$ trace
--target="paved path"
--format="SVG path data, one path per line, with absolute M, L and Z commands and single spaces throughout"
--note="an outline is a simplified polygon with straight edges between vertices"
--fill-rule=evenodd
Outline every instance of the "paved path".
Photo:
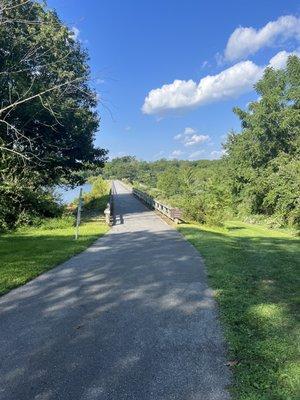
M 116 182 L 116 224 L 109 233 L 84 252 L 26 285 L 0 298 L 0 400 L 9 400 L 219 400 L 225 400 L 229 398 L 225 388 L 229 380 L 229 374 L 226 367 L 220 330 L 216 317 L 215 306 L 207 287 L 201 259 L 197 251 L 174 230 L 132 196 L 120 183 Z

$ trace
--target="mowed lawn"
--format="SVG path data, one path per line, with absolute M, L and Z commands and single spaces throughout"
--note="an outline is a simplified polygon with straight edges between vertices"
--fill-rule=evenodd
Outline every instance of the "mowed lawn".
M 79 230 L 80 234 L 77 241 L 74 240 L 75 227 L 71 226 L 62 228 L 51 229 L 41 228 L 25 228 L 12 233 L 4 234 L 0 235 L 0 295 L 5 293 L 14 288 L 25 283 L 74 255 L 82 251 L 95 240 L 107 232 L 108 227 L 99 221 L 90 221 L 82 223 Z
M 212 228 L 195 225 L 181 225 L 177 228 L 202 254 L 207 268 L 210 285 L 214 290 L 219 306 L 221 317 L 229 347 L 229 359 L 233 373 L 234 379 L 231 391 L 234 399 L 245 400 L 295 400 L 300 398 L 300 384 L 299 343 L 300 345 L 299 314 L 300 240 L 284 232 L 266 229 L 262 227 L 238 222 L 227 222 L 224 228 Z

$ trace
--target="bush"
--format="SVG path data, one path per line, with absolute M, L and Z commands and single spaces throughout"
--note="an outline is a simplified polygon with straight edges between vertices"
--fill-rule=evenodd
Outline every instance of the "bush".
M 95 210 L 95 209 L 99 210 L 104 211 L 105 208 L 108 200 L 108 196 L 107 198 L 109 188 L 107 183 L 103 178 L 99 176 L 100 177 L 92 177 L 89 179 L 89 183 L 93 186 L 92 187 L 91 191 L 83 195 L 84 208 L 90 210 Z
M 29 186 L 23 187 L 16 184 L 9 184 L 0 186 L 0 231 L 4 231 L 14 229 L 24 225 L 38 225 L 42 219 L 47 218 L 60 217 L 63 213 L 64 207 L 57 202 L 57 200 L 50 190 L 44 188 L 36 189 Z
M 181 195 L 182 196 L 175 196 L 171 198 L 170 203 L 172 206 L 180 208 L 183 212 L 183 219 L 188 221 L 189 220 L 196 221 L 200 223 L 205 223 L 206 216 L 205 215 L 205 209 L 201 198 L 198 196 L 189 197 Z
M 89 182 L 92 186 L 91 191 L 83 195 L 83 201 L 84 209 L 89 210 L 97 210 L 103 212 L 106 207 L 108 200 L 109 185 L 103 178 L 99 176 L 100 177 L 90 177 Z M 78 198 L 76 202 L 78 203 Z

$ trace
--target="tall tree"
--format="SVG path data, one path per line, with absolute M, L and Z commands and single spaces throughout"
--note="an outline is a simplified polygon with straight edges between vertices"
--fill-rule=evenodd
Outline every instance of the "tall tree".
M 16 182 L 34 186 L 53 185 L 63 181 L 73 184 L 81 182 L 83 177 L 78 173 L 84 169 L 102 166 L 105 159 L 106 151 L 94 147 L 93 140 L 99 124 L 99 119 L 95 109 L 97 102 L 96 93 L 89 87 L 90 73 L 87 53 L 83 50 L 71 31 L 60 20 L 55 12 L 47 9 L 44 3 L 27 0 L 1 0 L 0 5 L 0 165 L 2 184 Z
M 299 180 L 300 172 L 300 60 L 296 55 L 288 58 L 286 69 L 282 70 L 266 69 L 263 77 L 256 85 L 256 90 L 260 98 L 249 105 L 249 109 L 245 111 L 238 108 L 234 110 L 241 120 L 242 130 L 241 134 L 232 133 L 226 144 L 228 166 L 231 172 L 233 194 L 246 213 L 278 214 L 283 220 L 287 220 L 289 215 L 293 215 L 293 223 L 300 220 L 300 207 L 299 200 L 300 184 Z M 280 191 L 275 189 L 275 185 L 280 186 Z

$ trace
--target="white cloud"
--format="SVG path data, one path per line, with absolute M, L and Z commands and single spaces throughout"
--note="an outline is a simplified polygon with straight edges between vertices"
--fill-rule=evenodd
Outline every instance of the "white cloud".
M 188 127 L 186 127 L 183 132 L 178 134 L 175 136 L 174 137 L 175 140 L 178 140 L 186 136 L 186 135 L 190 135 L 198 133 L 197 132 L 194 128 Z
M 205 153 L 205 150 L 198 150 L 200 151 L 196 151 L 190 154 L 188 157 L 190 160 L 194 160 L 198 158 L 204 153 Z
M 169 158 L 177 158 L 182 155 L 184 154 L 184 152 L 180 150 L 175 150 L 170 154 Z
M 178 139 L 182 138 L 182 134 L 178 134 L 174 136 L 175 141 L 176 140 L 180 140 Z
M 190 135 L 193 134 L 197 132 L 194 128 L 188 127 L 186 127 L 184 131 L 185 136 L 186 135 Z
M 193 128 L 189 127 L 186 127 L 183 132 L 176 135 L 174 137 L 175 140 L 181 140 L 182 143 L 186 146 L 190 146 L 208 141 L 211 138 L 207 135 L 201 135 L 197 134 L 197 130 Z
M 162 114 L 168 111 L 177 109 L 192 108 L 206 104 L 236 97 L 253 89 L 253 85 L 262 77 L 265 68 L 270 66 L 276 69 L 285 67 L 288 56 L 294 54 L 300 56 L 300 51 L 291 52 L 281 51 L 271 58 L 267 66 L 259 66 L 249 60 L 240 62 L 224 70 L 216 75 L 209 75 L 201 79 L 198 84 L 192 80 L 186 81 L 176 80 L 171 84 L 167 84 L 159 88 L 151 90 L 145 99 L 142 111 L 146 114 Z M 183 137 L 182 134 L 177 134 L 174 139 L 179 139 Z M 185 128 L 189 130 L 194 128 Z
M 164 85 L 160 88 L 151 90 L 145 99 L 142 111 L 146 114 L 161 114 L 169 110 L 191 108 L 213 102 L 224 100 L 230 98 L 235 97 L 252 89 L 253 85 L 262 75 L 263 71 L 263 67 L 258 66 L 250 61 L 245 61 L 236 64 L 216 75 L 209 75 L 201 79 L 198 84 L 192 80 L 185 81 L 183 80 L 175 80 L 173 83 Z
M 271 58 L 269 62 L 269 66 L 273 67 L 275 69 L 281 69 L 285 67 L 287 62 L 288 57 L 291 55 L 295 55 L 300 56 L 300 52 L 296 51 L 292 52 L 280 51 L 280 52 L 275 55 L 275 56 Z
M 130 131 L 132 129 L 131 126 L 126 126 L 125 129 L 125 131 Z
M 76 27 L 75 26 L 71 28 L 71 34 L 73 39 L 76 40 L 78 39 L 80 32 L 80 30 Z
M 258 30 L 252 27 L 240 27 L 234 30 L 227 43 L 224 53 L 225 60 L 230 61 L 235 61 L 246 57 L 257 52 L 259 50 L 264 47 L 268 47 L 277 43 L 282 43 L 289 39 L 293 38 L 299 41 L 300 39 L 300 18 L 290 15 L 279 17 L 276 21 L 268 22 L 265 26 Z
M 209 140 L 209 136 L 207 135 L 193 135 L 189 137 L 186 137 L 184 144 L 186 146 L 191 146 L 197 144 L 199 144 L 205 142 Z

